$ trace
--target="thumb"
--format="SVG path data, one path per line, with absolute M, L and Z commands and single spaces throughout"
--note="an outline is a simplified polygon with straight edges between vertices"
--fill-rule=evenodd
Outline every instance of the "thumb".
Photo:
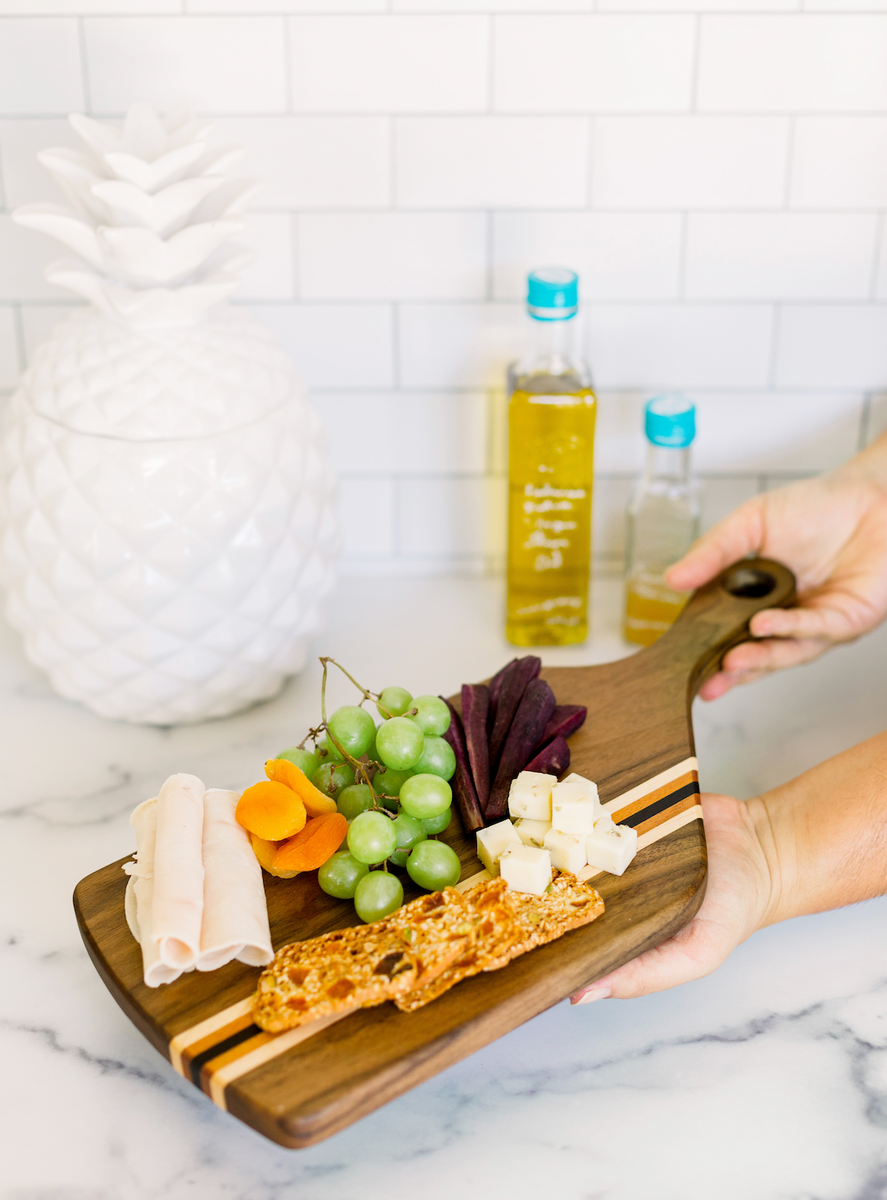
M 762 498 L 756 495 L 719 522 L 697 540 L 683 558 L 669 568 L 665 577 L 668 585 L 680 591 L 688 591 L 703 585 L 732 563 L 760 550 L 764 540 Z

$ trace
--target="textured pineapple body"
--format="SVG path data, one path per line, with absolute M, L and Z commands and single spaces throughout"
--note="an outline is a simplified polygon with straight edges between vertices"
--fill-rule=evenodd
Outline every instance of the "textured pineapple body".
M 88 308 L 63 323 L 38 352 L 11 404 L 0 445 L 0 506 L 4 518 L 2 552 L 8 619 L 22 633 L 29 659 L 46 671 L 57 691 L 107 717 L 152 724 L 172 724 L 228 714 L 274 693 L 304 663 L 308 638 L 319 626 L 318 602 L 331 587 L 338 540 L 333 477 L 321 428 L 291 364 L 268 331 L 242 310 L 226 308 L 192 326 L 138 331 Z

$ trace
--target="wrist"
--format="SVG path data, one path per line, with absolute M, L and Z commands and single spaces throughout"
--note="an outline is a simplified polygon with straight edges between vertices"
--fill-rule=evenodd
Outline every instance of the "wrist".
M 770 802 L 771 797 L 764 795 L 751 798 L 744 804 L 760 854 L 765 893 L 758 928 L 769 926 L 796 914 L 792 910 L 798 895 L 798 881 L 796 845 L 790 831 L 785 830 L 785 812 Z

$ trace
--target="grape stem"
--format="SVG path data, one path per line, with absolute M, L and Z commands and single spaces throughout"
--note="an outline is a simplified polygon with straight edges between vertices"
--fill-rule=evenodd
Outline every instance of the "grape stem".
M 321 688 L 321 706 L 323 727 L 328 737 L 343 757 L 363 779 L 370 790 L 373 801 L 370 811 L 380 811 L 393 820 L 397 816 L 378 804 L 378 800 L 372 784 L 372 777 L 369 770 L 370 766 L 382 766 L 374 762 L 365 763 L 355 758 L 343 747 L 330 727 L 327 718 L 325 694 L 328 675 L 328 663 L 336 666 L 364 695 L 364 699 L 372 699 L 374 695 L 362 687 L 336 660 L 328 656 L 321 656 L 319 660 L 323 668 Z

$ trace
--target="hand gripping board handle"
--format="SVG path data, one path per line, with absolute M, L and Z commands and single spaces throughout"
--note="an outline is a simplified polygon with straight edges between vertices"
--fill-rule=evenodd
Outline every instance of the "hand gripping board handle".
M 667 658 L 675 668 L 680 665 L 686 673 L 690 701 L 705 681 L 717 672 L 727 651 L 745 641 L 754 640 L 749 630 L 749 623 L 755 614 L 766 609 L 790 607 L 796 601 L 796 582 L 791 570 L 778 562 L 762 558 L 749 558 L 735 562 L 694 593 L 672 627 L 655 643 L 642 653 L 646 656 Z

